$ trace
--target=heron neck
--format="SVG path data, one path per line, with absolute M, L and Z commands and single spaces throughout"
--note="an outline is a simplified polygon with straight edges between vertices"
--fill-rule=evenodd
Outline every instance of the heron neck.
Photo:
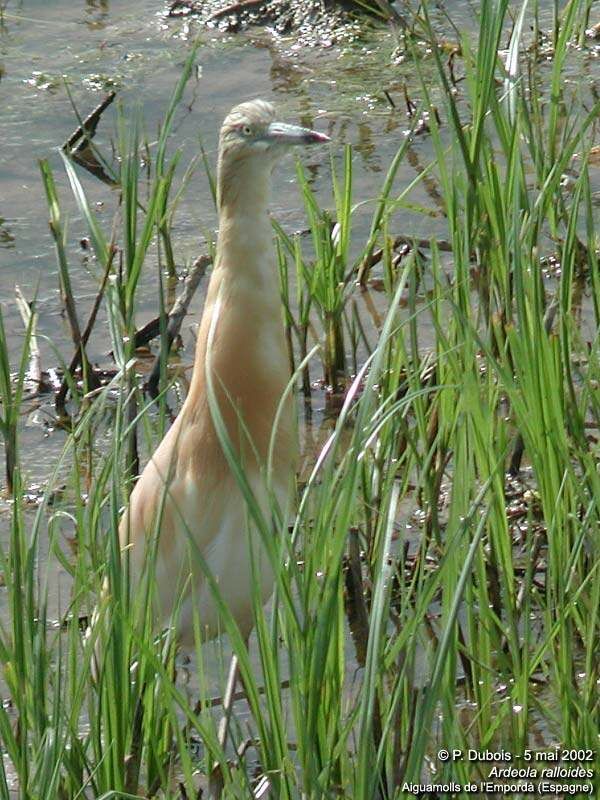
M 267 210 L 269 198 L 269 169 L 253 176 L 237 170 L 235 182 L 219 183 L 219 229 L 215 267 L 211 277 L 197 341 L 195 365 L 185 411 L 195 419 L 206 404 L 205 374 L 209 334 L 218 309 L 211 356 L 211 362 L 225 390 L 217 382 L 216 389 L 233 440 L 239 439 L 239 417 L 233 414 L 225 394 L 233 400 L 261 453 L 266 452 L 276 408 L 289 379 L 289 367 L 281 329 L 280 296 L 275 264 L 272 230 Z
M 272 228 L 268 213 L 268 206 L 270 199 L 270 170 L 250 162 L 239 166 L 234 178 L 222 174 L 219 189 L 219 230 L 217 260 L 218 265 L 227 271 L 238 273 L 242 271 L 247 277 L 262 283 L 266 280 L 273 284 L 273 263 Z

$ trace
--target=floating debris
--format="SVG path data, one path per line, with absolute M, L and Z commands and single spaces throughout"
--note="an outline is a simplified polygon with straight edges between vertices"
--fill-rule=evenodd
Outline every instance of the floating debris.
M 274 35 L 295 35 L 298 46 L 315 46 L 327 48 L 337 44 L 353 42 L 362 35 L 363 28 L 356 12 L 378 13 L 381 19 L 382 13 L 379 3 L 371 8 L 365 4 L 347 0 L 343 3 L 321 2 L 317 0 L 302 2 L 295 0 L 243 0 L 225 5 L 210 2 L 196 2 L 192 0 L 174 0 L 167 9 L 165 17 L 196 17 L 209 27 L 215 27 L 224 32 L 236 32 L 256 25 L 267 26 Z M 389 7 L 388 16 L 394 16 L 393 8 Z

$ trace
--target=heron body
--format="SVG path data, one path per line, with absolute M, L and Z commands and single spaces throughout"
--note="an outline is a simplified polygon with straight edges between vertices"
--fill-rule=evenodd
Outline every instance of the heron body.
M 216 256 L 197 339 L 195 360 L 189 393 L 179 414 L 136 483 L 120 527 L 120 546 L 129 550 L 133 581 L 141 574 L 153 537 L 158 534 L 155 567 L 157 615 L 161 624 L 167 624 L 178 601 L 177 632 L 181 644 L 192 643 L 195 611 L 204 636 L 213 637 L 222 629 L 213 592 L 195 553 L 199 554 L 217 582 L 221 596 L 245 635 L 252 629 L 252 575 L 246 502 L 226 459 L 209 407 L 207 383 L 208 371 L 227 434 L 263 512 L 269 514 L 266 467 L 275 418 L 290 376 L 282 330 L 279 294 L 268 209 L 271 171 L 278 155 L 290 145 L 324 142 L 328 137 L 306 129 L 276 122 L 271 104 L 258 100 L 237 105 L 224 120 L 220 135 L 218 174 L 219 229 Z M 290 504 L 297 450 L 292 396 L 284 402 L 275 432 L 270 489 L 283 510 Z M 256 533 L 252 545 L 263 602 L 272 590 L 272 571 Z

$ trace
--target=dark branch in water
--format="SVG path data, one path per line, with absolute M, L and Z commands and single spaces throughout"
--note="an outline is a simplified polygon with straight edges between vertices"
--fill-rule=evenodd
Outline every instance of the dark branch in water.
M 102 101 L 80 124 L 62 146 L 62 150 L 79 165 L 103 182 L 111 186 L 117 185 L 116 181 L 109 175 L 91 146 L 91 141 L 95 135 L 98 124 L 101 116 L 114 100 L 116 93 L 112 90 Z
M 138 330 L 136 331 L 134 339 L 134 348 L 137 349 L 145 346 L 146 345 L 160 334 L 160 317 L 156 317 L 152 319 Z M 110 357 L 113 353 L 111 350 Z
M 212 262 L 212 257 L 208 255 L 203 255 L 197 258 L 185 280 L 183 289 L 169 313 L 166 334 L 166 347 L 165 360 L 168 356 L 172 343 L 178 334 L 194 294 L 208 267 Z M 159 392 L 160 368 L 162 351 L 160 351 L 155 358 L 146 386 L 151 397 L 156 398 Z M 159 325 L 158 320 L 148 324 L 146 329 L 154 323 Z
M 114 100 L 116 94 L 113 90 L 101 102 L 75 130 L 62 146 L 63 151 L 69 153 L 80 139 L 85 136 L 86 139 L 91 140 L 94 136 L 101 116 L 104 111 Z

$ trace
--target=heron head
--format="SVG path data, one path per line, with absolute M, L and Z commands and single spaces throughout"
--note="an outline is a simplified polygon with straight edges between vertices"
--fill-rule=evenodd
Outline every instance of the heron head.
M 324 143 L 330 141 L 328 136 L 306 128 L 276 121 L 274 105 L 258 99 L 240 104 L 232 109 L 222 125 L 220 136 L 220 147 L 221 157 L 241 158 L 258 154 L 275 157 L 284 152 L 291 146 Z

